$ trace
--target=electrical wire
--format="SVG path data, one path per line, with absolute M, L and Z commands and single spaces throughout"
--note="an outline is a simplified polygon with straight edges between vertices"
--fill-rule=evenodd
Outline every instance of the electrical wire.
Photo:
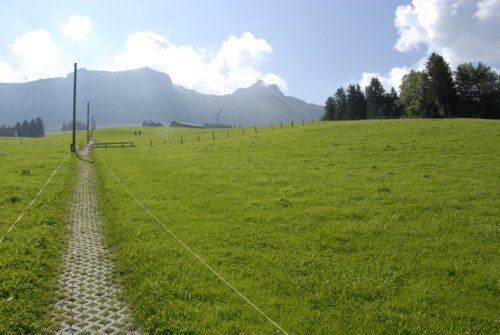
M 50 176 L 44 185 L 40 190 L 35 196 L 30 203 L 23 212 L 17 219 L 12 226 L 11 226 L 0 240 L 1 243 L 5 238 L 17 224 L 22 218 L 24 215 L 34 203 L 35 201 L 42 193 L 53 177 L 56 173 L 60 166 L 66 161 L 70 154 L 68 154 L 64 159 L 63 161 L 59 163 Z
M 279 330 L 284 334 L 288 335 L 288 333 L 282 328 L 273 320 L 246 297 L 223 277 L 214 269 L 208 264 L 204 260 L 176 235 L 159 219 L 138 199 L 131 192 L 118 178 L 111 170 L 99 151 L 99 155 L 105 166 L 107 170 L 124 190 L 138 203 L 140 207 L 144 209 L 157 223 L 161 226 L 182 246 L 205 266 L 209 270 L 218 278 L 232 290 L 264 317 Z

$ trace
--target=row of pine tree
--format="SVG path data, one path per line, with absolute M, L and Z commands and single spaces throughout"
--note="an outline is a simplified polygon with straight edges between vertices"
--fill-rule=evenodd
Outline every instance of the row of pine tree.
M 31 119 L 31 121 L 24 120 L 22 123 L 18 122 L 16 124 L 14 127 L 17 132 L 17 136 L 22 137 L 43 137 L 45 134 L 44 125 L 42 120 L 39 116 L 35 119 Z
M 390 92 L 386 92 L 379 79 L 373 78 L 363 92 L 360 86 L 352 84 L 345 89 L 341 87 L 331 96 L 327 98 L 324 109 L 323 120 L 346 120 L 407 117 L 423 117 L 427 118 L 450 117 L 476 117 L 496 119 L 500 119 L 500 75 L 489 67 L 479 63 L 476 67 L 470 63 L 459 64 L 454 72 L 441 55 L 434 53 L 428 57 L 425 69 L 421 71 L 412 70 L 402 78 L 399 95 L 393 87 Z

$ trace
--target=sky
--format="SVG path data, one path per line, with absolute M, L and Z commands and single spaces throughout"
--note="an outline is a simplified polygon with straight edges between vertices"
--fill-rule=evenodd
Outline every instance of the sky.
M 148 67 L 167 73 L 176 84 L 208 94 L 228 94 L 240 87 L 247 87 L 259 80 L 278 85 L 284 93 L 312 103 L 323 105 L 326 99 L 338 89 L 352 83 L 367 86 L 372 77 L 378 77 L 388 91 L 392 87 L 398 90 L 403 75 L 412 69 L 423 70 L 427 56 L 434 52 L 442 55 L 453 70 L 459 64 L 467 62 L 481 62 L 496 70 L 500 69 L 500 0 L 209 0 L 146 0 L 140 1 L 118 0 L 2 0 L 0 6 L 0 82 L 24 82 L 53 77 L 65 77 L 72 72 L 75 61 L 80 69 L 114 71 Z

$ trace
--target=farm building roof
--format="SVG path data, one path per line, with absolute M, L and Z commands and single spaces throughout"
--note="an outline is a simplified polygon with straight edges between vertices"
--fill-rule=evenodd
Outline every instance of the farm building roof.
M 204 126 L 197 124 L 190 123 L 179 121 L 173 121 L 170 125 L 170 127 L 176 127 L 193 128 L 205 128 Z

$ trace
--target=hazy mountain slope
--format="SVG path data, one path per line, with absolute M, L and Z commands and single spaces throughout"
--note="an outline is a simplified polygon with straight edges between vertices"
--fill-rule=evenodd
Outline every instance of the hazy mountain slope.
M 236 90 L 233 94 L 220 96 L 203 94 L 173 84 L 171 78 L 166 74 L 147 68 L 117 72 L 93 71 L 79 69 L 77 73 L 77 119 L 86 122 L 87 102 L 90 102 L 90 114 L 95 116 L 98 126 L 125 124 L 140 124 L 145 120 L 152 120 L 167 125 L 174 120 L 198 123 L 215 123 L 217 113 L 222 109 L 219 119 L 219 123 L 238 125 L 255 125 L 304 120 L 320 117 L 323 111 L 321 106 L 307 103 L 294 97 L 284 96 L 276 85 L 265 85 L 262 80 L 247 88 Z M 57 78 L 41 80 L 20 84 L 0 84 L 0 124 L 12 125 L 16 122 L 41 116 L 47 129 L 58 129 L 64 121 L 70 121 L 72 117 L 73 95 L 73 74 L 69 74 L 66 78 Z

